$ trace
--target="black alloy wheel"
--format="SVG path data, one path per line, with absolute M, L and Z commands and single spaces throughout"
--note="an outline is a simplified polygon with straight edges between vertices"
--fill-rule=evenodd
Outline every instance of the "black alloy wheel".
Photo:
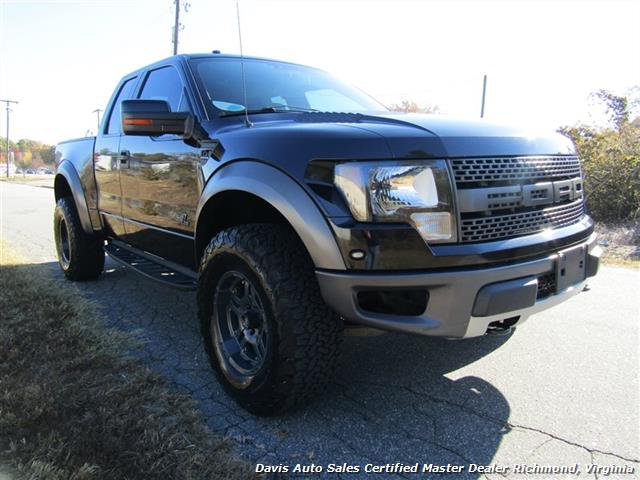
M 215 290 L 213 312 L 211 319 L 212 343 L 224 374 L 229 382 L 238 388 L 244 388 L 249 385 L 255 376 L 265 364 L 270 338 L 269 327 L 264 306 L 259 294 L 257 288 L 247 276 L 238 271 L 228 271 L 219 279 Z

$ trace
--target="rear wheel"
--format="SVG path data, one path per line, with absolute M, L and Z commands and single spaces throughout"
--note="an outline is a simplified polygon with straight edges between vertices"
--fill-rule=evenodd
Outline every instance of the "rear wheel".
M 342 322 L 324 303 L 320 295 L 311 260 L 296 235 L 284 225 L 256 224 L 228 228 L 214 237 L 206 250 L 201 264 L 198 294 L 198 308 L 204 342 L 213 366 L 225 388 L 240 405 L 253 413 L 267 415 L 281 412 L 314 393 L 319 386 L 331 379 L 338 355 Z
M 60 267 L 68 279 L 76 281 L 90 280 L 98 277 L 104 268 L 104 243 L 101 238 L 87 234 L 83 229 L 73 200 L 67 196 L 58 200 L 54 213 L 54 236 Z

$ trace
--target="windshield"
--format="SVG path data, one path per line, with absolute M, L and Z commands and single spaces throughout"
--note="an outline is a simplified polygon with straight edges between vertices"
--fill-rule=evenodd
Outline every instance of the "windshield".
M 249 113 L 287 111 L 359 112 L 387 110 L 386 108 L 363 92 L 338 80 L 326 72 L 308 67 L 272 61 L 245 59 L 244 64 L 248 109 Z M 206 101 L 217 110 L 217 115 L 230 115 L 245 111 L 245 99 L 242 89 L 241 63 L 239 58 L 223 58 L 196 58 L 191 60 L 197 82 L 202 90 Z

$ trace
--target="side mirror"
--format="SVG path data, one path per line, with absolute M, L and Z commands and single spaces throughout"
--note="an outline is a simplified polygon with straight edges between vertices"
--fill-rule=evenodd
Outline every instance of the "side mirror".
M 150 136 L 157 136 L 165 134 L 176 134 L 189 139 L 193 134 L 195 122 L 194 116 L 188 112 L 171 112 L 168 103 L 163 100 L 147 100 L 136 99 L 132 100 L 122 100 L 121 107 L 122 130 L 125 135 Z

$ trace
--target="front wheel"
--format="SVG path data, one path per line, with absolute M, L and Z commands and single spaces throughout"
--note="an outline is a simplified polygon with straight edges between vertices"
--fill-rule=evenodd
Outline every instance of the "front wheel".
M 71 198 L 64 197 L 58 200 L 54 213 L 54 238 L 60 267 L 67 278 L 74 281 L 92 280 L 98 277 L 104 268 L 104 243 L 101 238 L 88 234 L 83 230 L 76 207 Z
M 198 291 L 198 307 L 204 343 L 214 369 L 225 388 L 242 407 L 256 414 L 269 415 L 284 411 L 316 391 L 318 387 L 331 379 L 339 351 L 342 322 L 325 304 L 320 295 L 312 263 L 298 237 L 286 225 L 256 224 L 234 227 L 224 230 L 213 238 L 206 250 L 201 263 Z

